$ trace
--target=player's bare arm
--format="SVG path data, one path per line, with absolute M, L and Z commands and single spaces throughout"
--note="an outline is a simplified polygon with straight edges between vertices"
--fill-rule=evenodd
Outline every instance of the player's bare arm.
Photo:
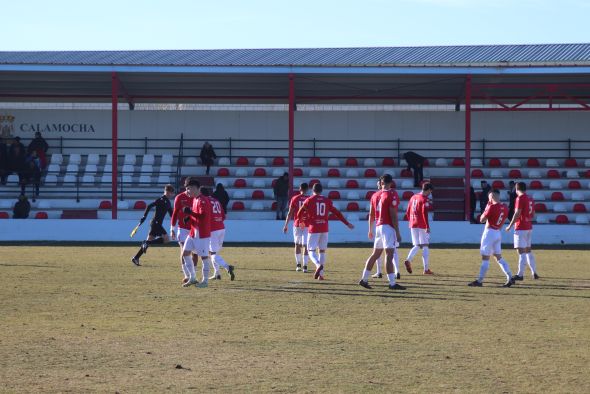
M 287 233 L 288 225 L 290 220 L 294 214 L 294 210 L 290 207 L 288 211 L 288 213 L 286 217 L 285 222 L 283 229 L 283 232 L 286 233 Z
M 399 222 L 396 210 L 393 206 L 390 206 L 389 209 L 390 216 L 392 220 L 392 224 L 394 229 L 396 233 L 396 238 L 399 243 L 402 239 L 401 234 L 399 228 Z
M 374 236 L 372 231 L 373 227 L 373 224 L 375 220 L 375 212 L 374 212 L 372 204 L 371 203 L 370 209 L 368 223 L 368 229 L 369 227 L 368 233 L 368 237 L 371 241 L 372 240 Z
M 506 228 L 505 231 L 510 231 L 510 230 L 516 221 L 521 215 L 522 210 L 520 209 L 516 209 L 514 213 L 513 217 L 509 224 Z

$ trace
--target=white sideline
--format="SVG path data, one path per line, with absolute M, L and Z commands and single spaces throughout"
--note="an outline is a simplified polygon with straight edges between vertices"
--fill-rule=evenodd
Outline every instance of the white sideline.
M 129 234 L 138 221 L 134 220 L 73 220 L 51 219 L 44 220 L 26 219 L 3 220 L 0 229 L 0 241 L 109 241 L 120 242 L 145 239 L 148 231 L 149 222 L 144 223 L 134 238 L 130 239 Z M 282 233 L 283 221 L 265 220 L 254 221 L 244 220 L 227 220 L 226 225 L 226 242 L 292 242 L 291 228 L 287 234 Z M 590 233 L 588 225 L 543 225 L 534 227 L 533 244 L 560 244 L 562 240 L 566 244 L 590 244 Z M 474 244 L 474 249 L 478 247 L 483 227 L 462 222 L 433 222 L 431 242 L 436 243 L 463 244 Z M 330 243 L 342 243 L 365 242 L 370 246 L 367 236 L 367 226 L 365 220 L 354 222 L 355 230 L 349 230 L 341 223 L 337 221 L 331 222 L 329 239 Z M 411 241 L 406 222 L 402 222 L 402 242 Z M 503 232 L 503 243 L 512 244 L 512 234 Z

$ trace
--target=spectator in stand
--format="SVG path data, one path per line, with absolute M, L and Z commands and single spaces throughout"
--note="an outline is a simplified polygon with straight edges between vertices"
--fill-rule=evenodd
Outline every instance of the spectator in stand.
M 403 154 L 403 158 L 404 158 L 407 164 L 407 168 L 409 171 L 410 167 L 413 171 L 414 179 L 414 186 L 419 187 L 423 179 L 423 166 L 425 159 L 424 157 L 414 152 L 410 151 Z
M 516 185 L 514 181 L 510 181 L 509 184 L 509 190 L 507 194 L 508 194 L 509 205 L 508 220 L 511 221 L 514 214 L 515 208 L 515 203 L 517 196 L 516 189 Z
M 213 197 L 219 201 L 222 207 L 223 211 L 227 214 L 227 207 L 230 200 L 229 194 L 227 192 L 224 188 L 223 184 L 219 183 L 218 183 L 215 190 L 213 194 Z
M 25 219 L 29 217 L 30 209 L 31 207 L 29 202 L 26 196 L 24 195 L 20 195 L 17 202 L 15 204 L 13 210 L 13 218 L 16 219 Z
M 214 161 L 217 157 L 214 151 L 212 146 L 209 142 L 205 142 L 202 148 L 200 153 L 200 157 L 202 164 L 206 166 L 206 174 L 209 175 L 210 169 L 210 168 L 214 163 Z
M 289 175 L 285 172 L 282 176 L 276 179 L 275 185 L 273 189 L 275 199 L 277 203 L 276 214 L 276 220 L 285 220 L 286 216 L 287 207 L 289 199 L 288 193 L 289 189 Z
M 491 190 L 491 186 L 485 180 L 481 180 L 481 187 L 482 191 L 480 193 L 479 203 L 480 207 L 481 215 L 484 212 L 487 206 L 489 200 L 489 196 L 488 196 Z
M 474 189 L 473 186 L 470 186 L 470 222 L 473 223 L 478 223 L 475 219 L 476 200 L 477 200 L 476 194 Z
M 31 154 L 34 150 L 36 152 L 39 159 L 39 166 L 41 170 L 46 169 L 47 163 L 46 154 L 49 148 L 49 146 L 43 137 L 42 137 L 40 132 L 36 132 L 35 137 L 30 143 L 27 149 L 27 154 Z
M 24 145 L 20 141 L 20 137 L 16 137 L 8 149 L 8 172 L 6 175 L 13 173 L 19 174 L 25 169 L 25 165 L 26 157 Z
M 33 203 L 39 195 L 39 189 L 41 174 L 40 163 L 39 165 L 40 160 L 37 156 L 36 151 L 32 151 L 31 154 L 27 155 L 23 169 L 19 174 L 19 181 L 21 188 L 21 195 L 25 195 L 25 188 L 27 184 L 32 184 L 35 188 L 33 196 Z
M 7 178 L 8 174 L 8 150 L 6 145 L 3 140 L 0 139 L 0 182 L 2 185 L 6 185 Z

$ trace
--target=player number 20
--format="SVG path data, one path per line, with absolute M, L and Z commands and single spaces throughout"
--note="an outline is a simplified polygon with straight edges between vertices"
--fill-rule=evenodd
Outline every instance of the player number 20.
M 218 214 L 222 213 L 221 212 L 221 210 L 220 203 L 219 202 L 214 202 L 212 207 L 213 213 Z

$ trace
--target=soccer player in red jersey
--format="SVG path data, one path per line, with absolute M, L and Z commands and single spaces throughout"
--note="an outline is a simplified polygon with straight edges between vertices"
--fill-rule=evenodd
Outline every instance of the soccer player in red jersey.
M 518 249 L 519 259 L 518 273 L 512 278 L 516 281 L 522 281 L 524 278 L 525 265 L 528 264 L 534 279 L 539 279 L 539 275 L 537 274 L 535 257 L 532 252 L 532 221 L 535 215 L 534 206 L 534 202 L 532 198 L 526 194 L 526 185 L 523 181 L 516 184 L 517 199 L 516 197 L 514 216 L 506 228 L 507 233 L 514 225 L 514 248 Z
M 509 265 L 502 257 L 501 252 L 501 243 L 502 239 L 501 230 L 502 226 L 507 219 L 508 209 L 500 200 L 500 193 L 498 189 L 493 189 L 488 193 L 489 201 L 485 209 L 480 218 L 480 222 L 486 224 L 482 236 L 480 249 L 482 261 L 478 278 L 467 286 L 476 287 L 481 287 L 489 266 L 490 256 L 493 254 L 505 275 L 507 279 L 503 287 L 509 287 L 513 284 L 512 275 Z
M 184 243 L 190 232 L 190 223 L 189 223 L 183 219 L 187 216 L 183 211 L 185 207 L 191 207 L 193 203 L 194 198 L 190 196 L 187 191 L 185 191 L 177 195 L 174 201 L 173 213 L 171 219 L 170 233 L 172 239 L 177 239 L 181 251 L 180 255 L 181 265 L 184 275 L 182 283 L 186 283 L 189 279 L 189 274 L 184 264 L 183 253 Z M 195 266 L 198 260 L 198 256 L 192 254 L 192 259 Z M 176 227 L 178 224 L 178 229 L 176 232 Z
M 433 273 L 429 268 L 429 251 L 430 229 L 428 217 L 428 212 L 432 209 L 430 200 L 428 198 L 433 190 L 433 185 L 427 182 L 422 185 L 422 191 L 413 195 L 409 201 L 406 213 L 409 223 L 412 239 L 413 247 L 410 251 L 406 259 L 405 264 L 408 273 L 412 274 L 412 269 L 411 262 L 420 249 L 422 249 L 423 267 L 423 271 L 424 275 L 432 275 Z
M 298 194 L 292 197 L 289 203 L 289 209 L 282 232 L 286 233 L 290 219 L 294 217 L 293 233 L 295 248 L 296 271 L 300 271 L 307 272 L 308 258 L 308 253 L 306 246 L 308 235 L 308 231 L 305 219 L 299 220 L 296 214 L 303 205 L 304 201 L 308 198 L 307 194 L 309 187 L 307 183 L 301 183 Z
M 393 180 L 390 174 L 385 174 L 381 178 L 382 189 L 374 194 L 371 199 L 368 225 L 369 229 L 368 235 L 369 239 L 374 239 L 374 247 L 373 252 L 366 262 L 365 268 L 361 279 L 358 284 L 368 289 L 372 288 L 368 282 L 371 270 L 374 264 L 381 255 L 385 248 L 386 260 L 386 270 L 389 283 L 389 289 L 396 290 L 405 290 L 406 288 L 396 283 L 396 277 L 393 266 L 393 253 L 397 243 L 401 240 L 398 223 L 397 212 L 396 208 L 399 203 L 394 197 L 391 187 Z M 373 233 L 373 222 L 376 222 L 375 236 Z
M 346 225 L 350 230 L 355 227 L 346 220 L 339 210 L 334 207 L 332 201 L 328 198 L 321 195 L 323 188 L 319 182 L 312 186 L 313 195 L 305 200 L 296 217 L 300 220 L 306 220 L 309 233 L 307 247 L 310 259 L 316 266 L 316 270 L 313 279 L 324 280 L 325 253 L 328 245 L 329 214 L 331 213 Z
M 223 267 L 227 271 L 231 281 L 235 280 L 234 266 L 227 264 L 223 258 L 219 253 L 222 249 L 225 233 L 225 225 L 224 227 L 225 214 L 219 201 L 211 196 L 211 190 L 205 187 L 201 187 L 201 194 L 205 196 L 209 199 L 212 208 L 211 225 L 211 233 L 209 249 L 211 257 L 211 261 L 214 269 L 214 274 L 208 279 L 213 280 L 220 280 L 221 276 L 219 273 L 219 266 Z
M 212 208 L 209 199 L 200 193 L 200 182 L 196 179 L 192 178 L 188 178 L 185 184 L 185 187 L 190 196 L 194 197 L 192 208 L 186 206 L 183 211 L 189 216 L 185 220 L 189 221 L 191 225 L 191 230 L 184 244 L 183 255 L 185 268 L 189 268 L 189 281 L 182 285 L 187 287 L 193 284 L 203 288 L 208 286 L 209 262 L 209 249 L 211 230 L 211 224 Z M 197 282 L 193 263 L 191 259 L 191 253 L 195 254 L 201 257 L 203 265 L 202 270 L 203 277 L 201 283 Z

